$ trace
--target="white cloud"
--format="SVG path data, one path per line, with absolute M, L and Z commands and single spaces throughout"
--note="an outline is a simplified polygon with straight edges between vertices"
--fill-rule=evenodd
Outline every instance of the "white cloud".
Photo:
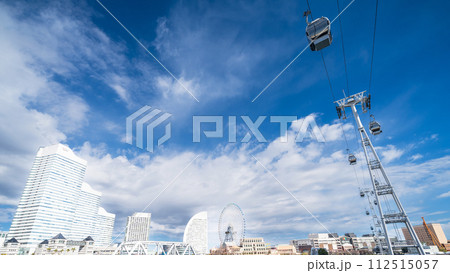
M 121 52 L 121 47 L 113 43 L 100 31 L 82 18 L 77 18 L 63 6 L 71 3 L 33 9 L 33 16 L 24 16 L 23 5 L 10 5 L 0 3 L 0 45 L 0 92 L 2 96 L 0 103 L 0 146 L 2 150 L 0 157 L 0 198 L 3 204 L 17 203 L 17 198 L 24 185 L 10 181 L 25 181 L 33 158 L 38 147 L 66 141 L 68 133 L 73 136 L 81 133 L 81 129 L 88 125 L 89 106 L 82 96 L 83 90 L 77 88 L 90 88 L 85 84 L 81 84 L 84 73 L 88 73 L 97 78 L 99 69 L 120 71 L 119 64 L 125 59 L 115 52 Z M 56 79 L 60 79 L 71 83 L 63 84 Z M 110 72 L 109 77 L 113 77 Z
M 344 123 L 340 124 L 339 120 L 335 120 L 332 124 L 327 124 L 323 125 L 320 129 L 324 136 L 326 141 L 329 141 L 344 140 L 343 132 L 345 132 L 345 135 L 348 140 L 353 139 L 354 134 L 352 132 L 354 129 L 353 125 L 349 123 Z
M 345 226 L 348 221 L 357 221 L 356 218 L 344 218 L 350 210 L 359 215 L 359 207 L 345 201 L 353 200 L 358 203 L 357 190 L 353 177 L 353 171 L 343 172 L 341 170 L 348 167 L 343 156 L 337 161 L 325 152 L 323 146 L 310 143 L 306 147 L 298 146 L 291 140 L 289 143 L 271 143 L 265 148 L 255 150 L 249 146 L 237 148 L 225 147 L 214 152 L 217 156 L 201 153 L 199 158 L 150 206 L 149 210 L 157 223 L 174 226 L 181 230 L 190 216 L 201 210 L 207 210 L 211 218 L 211 238 L 217 238 L 215 223 L 222 207 L 231 202 L 235 202 L 242 206 L 248 218 L 249 234 L 269 234 L 274 231 L 281 231 L 292 218 L 302 216 L 307 219 L 290 225 L 287 229 L 299 232 L 308 232 L 311 226 L 322 229 L 296 201 L 252 158 L 251 153 L 266 166 L 289 189 L 308 207 L 332 229 Z M 121 156 L 115 158 L 91 147 L 87 142 L 78 153 L 89 162 L 86 180 L 98 190 L 103 192 L 103 202 L 110 210 L 121 215 L 126 215 L 142 209 L 177 175 L 196 154 L 189 152 L 183 152 L 167 156 L 158 156 L 151 158 L 146 155 L 131 159 Z M 335 184 L 339 184 L 339 194 L 331 191 Z M 154 232 L 164 232 L 156 224 Z
M 291 239 L 312 231 L 322 232 L 323 228 L 298 204 L 268 172 L 253 159 L 252 154 L 310 210 L 333 232 L 348 232 L 348 226 L 356 233 L 368 233 L 369 219 L 365 219 L 364 212 L 365 202 L 358 197 L 358 184 L 355 180 L 354 170 L 349 166 L 342 148 L 333 142 L 321 143 L 312 142 L 294 144 L 295 127 L 291 126 L 287 143 L 282 143 L 277 139 L 265 145 L 255 145 L 247 144 L 239 146 L 230 144 L 207 153 L 200 152 L 200 156 L 148 209 L 156 223 L 153 227 L 152 236 L 163 234 L 171 238 L 180 239 L 185 225 L 190 217 L 198 211 L 207 210 L 209 215 L 210 239 L 210 246 L 217 244 L 217 224 L 220 211 L 227 203 L 234 202 L 239 204 L 245 212 L 249 236 L 263 236 L 270 240 L 283 240 L 289 234 Z M 183 152 L 167 151 L 164 155 L 152 156 L 145 154 L 129 158 L 124 156 L 112 157 L 102 148 L 93 148 L 88 142 L 79 151 L 80 156 L 88 160 L 87 181 L 103 193 L 103 201 L 108 209 L 118 214 L 116 226 L 123 227 L 125 216 L 144 208 L 197 154 L 187 151 Z M 387 170 L 402 199 L 409 201 L 423 195 L 424 190 L 442 187 L 446 180 L 450 158 L 445 157 L 418 164 L 407 163 L 403 165 L 391 166 Z M 421 212 L 421 204 L 417 202 L 406 206 L 410 215 Z M 365 170 L 362 166 L 356 169 L 360 182 Z M 378 147 L 389 152 L 396 147 Z M 325 128 L 336 128 L 327 124 Z
M 164 99 L 169 99 L 172 101 L 176 100 L 178 102 L 188 100 L 195 100 L 191 95 L 191 94 L 197 98 L 198 92 L 195 90 L 199 90 L 199 85 L 195 84 L 194 80 L 186 80 L 182 77 L 177 81 L 173 78 L 169 76 L 159 76 L 155 78 L 156 86 L 161 93 Z
M 414 154 L 416 155 L 412 155 L 410 158 L 410 160 L 414 161 L 420 159 L 424 157 L 420 154 Z
M 404 154 L 404 150 L 399 149 L 397 148 L 393 145 L 388 145 L 384 148 L 380 149 L 379 150 L 383 158 L 383 162 L 385 163 L 389 163 L 399 158 Z
M 438 197 L 439 198 L 443 198 L 450 197 L 450 191 L 448 191 L 448 192 L 440 194 Z
M 116 91 L 117 95 L 124 101 L 128 103 L 129 102 L 129 98 L 128 91 L 126 90 L 121 86 L 117 84 L 114 84 L 110 86 Z
M 448 212 L 449 211 L 434 211 L 436 212 L 428 213 L 429 216 L 436 215 L 444 214 Z M 450 197 L 450 194 L 449 195 Z
M 161 61 L 176 75 L 188 82 L 192 82 L 194 87 L 190 89 L 202 103 L 250 95 L 255 96 L 257 92 L 255 88 L 263 88 L 266 83 L 281 69 L 280 60 L 288 61 L 288 54 L 293 54 L 292 59 L 302 47 L 306 46 L 306 40 L 299 40 L 298 37 L 280 36 L 276 39 L 260 34 L 267 31 L 267 27 L 274 27 L 274 23 L 285 24 L 297 23 L 297 18 L 292 16 L 286 16 L 286 11 L 294 8 L 291 3 L 269 3 L 246 1 L 236 1 L 232 2 L 219 2 L 203 3 L 201 8 L 195 5 L 185 5 L 180 2 L 175 5 L 167 16 L 159 18 L 157 22 L 156 35 L 153 45 L 161 56 Z M 300 78 L 299 90 L 304 90 L 321 78 L 309 76 Z M 169 101 L 176 99 L 177 92 L 170 92 Z M 275 14 L 280 14 L 278 23 L 270 19 Z M 270 16 L 264 13 L 266 9 L 271 11 Z M 162 90 L 168 85 L 161 84 Z M 307 72 L 311 72 L 310 66 Z M 246 11 L 244 16 L 242 10 Z
M 295 235 L 323 229 L 283 188 L 268 172 L 253 159 L 252 154 L 268 169 L 309 209 L 332 231 L 345 232 L 350 224 L 353 231 L 368 232 L 368 219 L 361 217 L 365 204 L 358 196 L 358 185 L 355 180 L 354 171 L 348 164 L 344 153 L 331 142 L 326 144 L 312 142 L 296 144 L 291 136 L 286 144 L 275 140 L 266 146 L 255 146 L 250 145 L 236 146 L 231 144 L 209 153 L 200 153 L 200 157 L 148 208 L 156 222 L 153 228 L 152 234 L 176 235 L 176 231 L 182 231 L 190 216 L 201 210 L 207 210 L 210 217 L 210 236 L 212 244 L 217 244 L 217 230 L 216 225 L 220 211 L 227 203 L 236 202 L 242 207 L 247 218 L 248 234 L 262 235 L 272 240 L 280 232 Z M 103 192 L 103 202 L 107 208 L 118 215 L 116 225 L 124 226 L 124 216 L 143 209 L 196 155 L 187 151 L 151 157 L 145 154 L 134 158 L 128 158 L 123 156 L 113 157 L 101 149 L 93 148 L 89 143 L 85 143 L 78 153 L 89 162 L 86 179 L 95 188 Z M 294 136 L 295 129 L 291 127 L 289 134 Z

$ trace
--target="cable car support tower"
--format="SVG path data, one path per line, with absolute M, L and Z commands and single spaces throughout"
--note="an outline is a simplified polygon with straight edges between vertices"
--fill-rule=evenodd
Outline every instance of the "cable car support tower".
M 364 91 L 359 93 L 346 97 L 335 102 L 339 118 L 346 119 L 345 108 L 351 108 L 360 136 L 372 184 L 376 204 L 381 221 L 381 225 L 383 229 L 385 245 L 387 246 L 386 253 L 393 255 L 394 253 L 392 244 L 389 238 L 387 225 L 393 224 L 395 229 L 397 223 L 404 224 L 411 235 L 412 241 L 404 245 L 393 246 L 395 247 L 415 247 L 420 255 L 425 255 L 424 250 L 414 229 L 406 213 L 397 196 L 391 183 L 362 123 L 358 114 L 356 106 L 360 103 L 364 114 L 370 107 L 370 95 L 366 96 Z M 385 208 L 383 208 L 381 203 L 384 199 Z

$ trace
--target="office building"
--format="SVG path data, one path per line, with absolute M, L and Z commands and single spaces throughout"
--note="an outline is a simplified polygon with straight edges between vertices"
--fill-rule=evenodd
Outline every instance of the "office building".
M 266 243 L 265 243 L 263 238 L 245 238 L 241 240 L 241 245 L 240 243 L 241 251 L 242 255 L 265 255 L 269 254 L 270 248 L 270 246 Z
M 92 238 L 94 239 L 96 247 L 97 246 L 108 246 L 110 243 L 111 245 L 112 235 L 114 228 L 115 215 L 111 213 L 108 213 L 104 208 L 100 207 L 98 208 L 96 224 L 94 226 L 94 230 Z
M 112 229 L 95 228 L 103 216 L 99 214 L 101 193 L 94 190 L 84 182 L 84 178 L 87 162 L 75 155 L 69 147 L 61 144 L 51 146 L 40 148 L 36 156 L 9 231 L 8 238 L 14 238 L 24 247 L 34 248 L 43 241 L 60 233 L 65 234 L 69 240 L 81 240 L 89 236 L 100 242 L 99 238 L 105 238 L 103 243 L 107 244 L 111 241 Z M 109 213 L 109 223 L 114 221 L 114 215 Z
M 331 234 L 325 233 L 310 233 L 308 237 L 311 241 L 313 248 L 323 248 L 329 251 L 337 251 L 341 249 L 342 249 L 342 245 L 336 233 Z
M 342 235 L 344 236 L 340 236 L 339 239 L 342 247 L 342 251 L 346 252 L 349 251 L 353 250 L 354 248 L 352 244 L 351 237 L 350 237 L 346 235 Z
M 128 216 L 127 221 L 125 237 L 124 242 L 142 241 L 148 241 L 149 237 L 150 229 L 151 217 L 151 213 L 147 213 L 139 212 L 140 213 L 135 213 L 131 216 Z
M 419 238 L 420 242 L 425 243 L 428 245 L 434 245 L 430 235 L 423 224 L 419 225 L 417 225 L 413 227 L 416 233 Z M 427 225 L 431 232 L 433 232 L 436 236 L 440 244 L 445 244 L 447 243 L 447 239 L 445 234 L 440 224 L 438 223 L 429 223 Z M 402 228 L 402 231 L 406 241 L 412 240 L 412 238 L 406 228 Z
M 208 253 L 208 227 L 207 212 L 203 211 L 194 215 L 188 222 L 185 229 L 184 235 L 183 242 L 191 245 L 197 255 L 204 255 Z
M 282 255 L 295 255 L 297 254 L 296 247 L 292 245 L 283 244 L 279 244 L 273 251 L 271 248 L 271 254 Z
M 365 236 L 361 237 L 352 237 L 351 240 L 354 249 L 359 250 L 371 250 L 376 246 L 376 242 L 374 237 L 373 236 L 367 237 L 369 236 Z
M 312 246 L 312 241 L 309 239 L 297 239 L 295 240 L 291 240 L 290 244 L 294 246 L 296 248 L 296 252 L 299 253 L 303 254 L 304 253 L 310 253 Z
M 74 212 L 74 220 L 71 229 L 71 233 L 65 235 L 74 240 L 81 240 L 87 237 L 85 235 L 86 230 L 93 230 L 95 225 L 97 221 L 97 215 L 100 204 L 101 193 L 92 189 L 88 184 L 83 182 L 81 186 L 81 190 L 76 204 L 76 208 Z

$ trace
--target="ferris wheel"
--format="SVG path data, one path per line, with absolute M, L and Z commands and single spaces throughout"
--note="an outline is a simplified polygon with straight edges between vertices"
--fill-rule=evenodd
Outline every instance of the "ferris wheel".
M 229 244 L 239 246 L 240 242 L 245 236 L 245 220 L 244 215 L 241 209 L 238 205 L 234 203 L 229 203 L 222 211 L 219 220 L 218 229 L 221 246 L 224 244 Z

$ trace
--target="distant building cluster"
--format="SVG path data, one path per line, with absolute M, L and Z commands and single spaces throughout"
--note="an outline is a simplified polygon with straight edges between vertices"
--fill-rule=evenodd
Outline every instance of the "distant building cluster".
M 211 255 L 320 255 L 320 250 L 329 255 L 357 255 L 380 254 L 380 242 L 383 243 L 383 239 L 380 240 L 372 235 L 367 234 L 359 237 L 354 233 L 346 233 L 340 236 L 336 233 L 310 233 L 306 239 L 301 239 L 291 240 L 289 244 L 280 244 L 272 247 L 261 238 L 246 238 L 242 239 L 240 245 L 225 244 L 220 247 L 211 249 L 210 252 Z M 419 237 L 425 248 L 426 254 L 439 254 L 439 248 L 431 243 L 426 235 Z M 440 235 L 439 238 L 444 245 L 450 245 L 443 232 L 439 233 L 441 229 L 440 224 L 432 224 Z M 405 233 L 405 240 L 400 240 L 396 237 L 390 238 L 394 245 L 407 245 L 408 239 Z M 422 226 L 414 226 L 419 230 L 418 234 L 423 234 L 419 232 Z M 403 251 L 408 251 L 406 246 Z
M 376 242 L 374 237 L 366 235 L 362 237 L 358 237 L 353 233 L 348 233 L 343 236 L 339 236 L 335 233 L 331 234 L 327 233 L 310 233 L 307 239 L 292 240 L 289 244 L 282 244 L 272 247 L 261 238 L 243 238 L 239 246 L 225 245 L 219 248 L 215 248 L 211 249 L 211 254 L 214 255 L 307 255 L 312 254 L 319 249 L 325 249 L 328 254 L 368 254 L 373 253 L 373 251 L 376 246 Z
M 325 249 L 330 254 L 366 254 L 373 253 L 377 245 L 376 238 L 370 235 L 364 235 L 360 237 L 357 236 L 353 233 L 347 233 L 341 236 L 335 233 L 313 233 L 308 235 L 308 239 L 292 240 L 291 245 L 295 246 L 297 253 L 304 254 L 309 254 L 313 253 L 315 249 Z

